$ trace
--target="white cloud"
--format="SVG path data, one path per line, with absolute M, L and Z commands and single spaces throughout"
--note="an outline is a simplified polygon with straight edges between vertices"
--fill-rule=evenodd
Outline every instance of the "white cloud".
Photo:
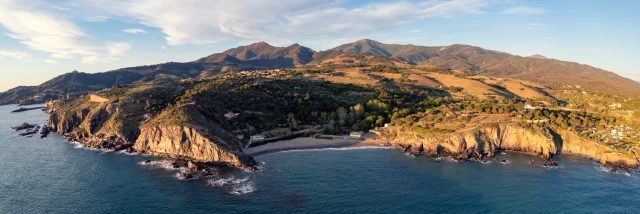
M 131 45 L 130 43 L 122 42 L 118 42 L 116 43 L 108 43 L 107 46 L 109 53 L 111 56 L 121 55 L 131 49 Z
M 224 41 L 241 40 L 252 41 L 261 40 L 274 41 L 307 39 L 305 40 L 334 39 L 350 37 L 361 37 L 377 32 L 382 32 L 399 25 L 434 17 L 450 17 L 461 13 L 474 14 L 484 13 L 481 9 L 488 5 L 487 0 L 429 0 L 419 3 L 401 1 L 378 3 L 370 3 L 354 8 L 345 7 L 342 0 L 333 1 L 319 0 L 292 0 L 270 1 L 249 0 L 244 1 L 208 0 L 192 0 L 188 2 L 147 0 L 132 1 L 116 0 L 94 0 L 89 3 L 78 3 L 84 7 L 89 7 L 91 11 L 98 11 L 118 19 L 135 22 L 159 29 L 166 35 L 165 39 L 169 45 L 198 44 L 210 44 Z
M 166 48 L 164 45 L 160 47 L 163 49 L 167 49 Z
M 48 59 L 44 61 L 47 63 L 52 64 L 56 64 L 59 62 L 57 61 Z
M 507 14 L 524 15 L 532 15 L 541 14 L 545 12 L 546 11 L 542 8 L 537 8 L 524 6 L 520 6 L 518 7 L 514 7 L 508 8 L 502 11 L 503 14 Z
M 17 40 L 29 48 L 33 50 L 50 53 L 52 58 L 61 59 L 72 59 L 75 55 L 90 56 L 103 55 L 111 51 L 112 47 L 108 44 L 100 41 L 85 33 L 75 24 L 71 20 L 69 16 L 75 10 L 61 6 L 36 0 L 26 2 L 15 0 L 4 0 L 0 2 L 0 25 L 6 29 L 5 35 Z
M 0 50 L 0 57 L 6 57 L 13 58 L 19 60 L 30 60 L 32 56 L 32 54 L 30 53 L 19 51 L 14 51 Z
M 142 29 L 124 29 L 123 31 L 127 33 L 136 34 L 147 34 L 148 32 Z

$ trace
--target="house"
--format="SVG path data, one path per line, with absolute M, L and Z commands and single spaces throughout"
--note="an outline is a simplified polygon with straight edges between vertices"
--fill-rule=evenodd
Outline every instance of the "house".
M 365 132 L 359 131 L 353 131 L 355 132 L 351 132 L 349 136 L 351 137 L 362 138 L 362 137 L 364 133 Z
M 537 108 L 532 106 L 533 105 L 528 104 L 524 106 L 524 109 L 529 110 L 533 110 Z
M 236 113 L 229 111 L 231 112 L 229 112 L 225 114 L 224 113 L 225 119 L 226 117 L 229 121 L 230 120 L 238 116 L 240 113 Z
M 621 108 L 621 104 L 619 103 L 614 103 L 610 105 L 609 106 L 609 107 L 614 108 Z
M 265 138 L 265 136 L 263 135 L 254 135 L 250 136 L 250 142 L 254 142 L 264 140 Z

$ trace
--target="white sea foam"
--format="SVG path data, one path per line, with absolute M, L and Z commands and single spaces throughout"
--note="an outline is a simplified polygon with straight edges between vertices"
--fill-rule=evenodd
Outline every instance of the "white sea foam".
M 454 158 L 450 156 L 446 156 L 444 157 L 436 157 L 435 159 L 436 161 L 440 161 L 455 162 L 455 163 L 460 162 Z
M 235 186 L 231 192 L 230 193 L 230 194 L 237 195 L 242 195 L 254 192 L 257 190 L 254 183 L 253 182 L 249 182 L 239 185 Z
M 131 153 L 130 153 L 125 150 L 120 150 L 116 152 L 119 154 L 121 154 L 135 156 L 140 155 L 140 154 L 135 152 Z
M 244 178 L 239 178 L 237 179 L 233 176 L 232 176 L 228 178 L 217 178 L 211 179 L 207 181 L 207 185 L 214 187 L 221 187 L 231 185 L 236 185 L 241 184 L 245 182 L 249 181 L 249 179 L 248 177 Z
M 76 141 L 73 141 L 70 143 L 74 145 L 74 148 L 84 148 L 84 147 L 81 143 Z
M 634 178 L 633 174 L 626 170 L 614 170 L 614 168 L 605 165 L 599 164 L 601 163 L 596 163 L 596 168 L 600 171 L 608 173 L 622 175 L 632 178 Z
M 482 164 L 489 164 L 493 161 L 487 160 L 478 160 L 476 161 Z
M 201 176 L 197 173 L 192 173 L 192 171 L 190 169 L 186 168 L 179 168 L 178 171 L 174 175 L 175 178 L 181 180 L 186 180 L 199 179 L 200 177 Z M 191 175 L 190 179 L 186 177 L 186 175 Z
M 502 161 L 501 159 L 500 163 L 506 165 L 511 164 L 511 161 L 510 160 L 506 160 Z
M 184 168 L 185 167 L 174 168 L 173 165 L 174 160 L 159 160 L 155 161 L 151 161 L 147 163 L 146 161 L 142 161 L 138 163 L 138 165 L 145 166 L 152 168 L 158 168 L 167 170 L 172 171 L 178 171 Z

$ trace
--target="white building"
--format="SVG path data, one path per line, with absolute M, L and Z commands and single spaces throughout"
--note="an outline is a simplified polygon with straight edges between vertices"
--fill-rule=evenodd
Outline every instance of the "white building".
M 250 136 L 250 142 L 254 142 L 264 140 L 265 138 L 265 136 L 263 135 L 254 135 Z
M 355 131 L 350 133 L 350 137 L 362 138 L 362 137 L 364 133 L 365 132 L 359 131 Z

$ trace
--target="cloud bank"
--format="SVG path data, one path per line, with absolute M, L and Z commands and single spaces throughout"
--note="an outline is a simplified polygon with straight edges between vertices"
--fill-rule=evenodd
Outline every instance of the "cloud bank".
M 101 56 L 111 54 L 110 45 L 106 43 L 99 41 L 81 30 L 67 15 L 62 15 L 69 12 L 68 8 L 60 7 L 60 6 L 39 1 L 31 0 L 20 1 L 14 0 L 0 0 L 0 26 L 6 28 L 5 35 L 17 40 L 32 50 L 50 53 L 52 58 L 61 59 L 72 59 L 75 55 L 88 56 Z M 122 51 L 116 51 L 117 53 L 122 54 Z M 120 45 L 120 49 L 124 48 Z

